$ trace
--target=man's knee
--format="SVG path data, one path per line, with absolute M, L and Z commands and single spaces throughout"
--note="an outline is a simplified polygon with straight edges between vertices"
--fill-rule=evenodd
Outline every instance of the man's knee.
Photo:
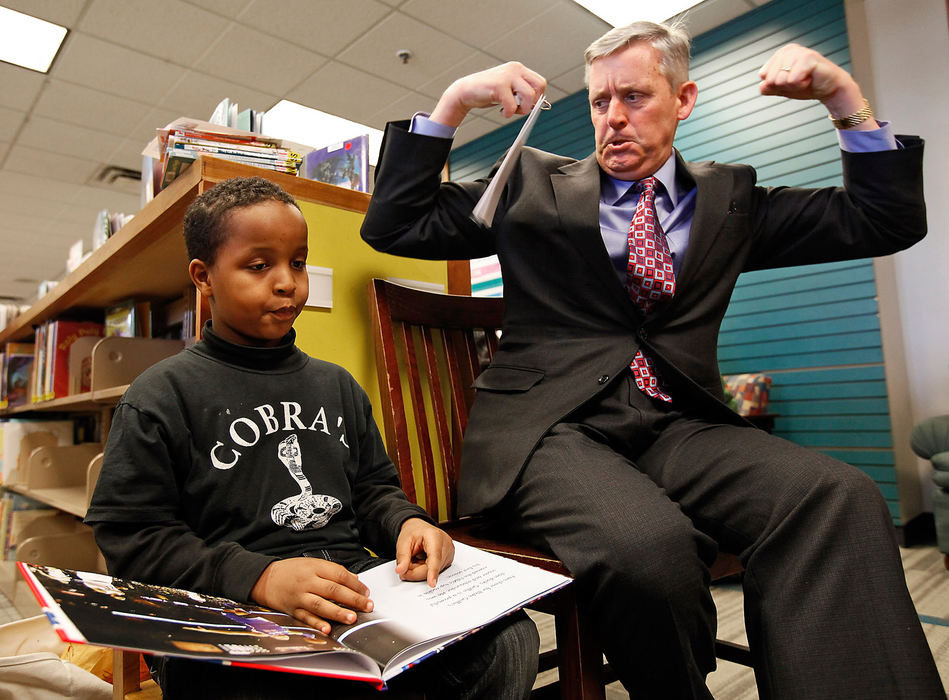
M 775 503 L 769 531 L 777 527 L 790 526 L 790 531 L 812 538 L 816 542 L 825 535 L 833 537 L 849 531 L 863 533 L 861 537 L 891 537 L 892 521 L 887 504 L 877 484 L 858 468 L 815 452 L 807 464 L 802 464 L 795 480 L 785 485 Z
M 820 501 L 825 511 L 853 517 L 858 514 L 868 514 L 875 516 L 886 509 L 885 500 L 877 484 L 866 474 L 854 466 L 826 457 L 821 463 L 816 477 L 812 480 L 809 490 L 812 497 Z
M 707 537 L 698 532 L 685 517 L 663 522 L 638 523 L 626 529 L 602 533 L 599 545 L 590 549 L 597 554 L 584 563 L 582 570 L 571 570 L 578 579 L 581 589 L 588 589 L 591 594 L 620 595 L 623 599 L 632 594 L 645 603 L 668 603 L 674 608 L 691 599 L 708 584 L 708 571 L 705 560 L 713 557 L 714 546 Z

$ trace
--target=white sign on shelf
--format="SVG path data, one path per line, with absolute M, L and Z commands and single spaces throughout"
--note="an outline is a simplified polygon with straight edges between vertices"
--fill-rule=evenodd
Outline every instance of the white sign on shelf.
M 307 265 L 306 268 L 309 280 L 309 295 L 305 304 L 306 307 L 311 307 L 333 309 L 333 293 L 332 288 L 333 270 L 330 268 Z

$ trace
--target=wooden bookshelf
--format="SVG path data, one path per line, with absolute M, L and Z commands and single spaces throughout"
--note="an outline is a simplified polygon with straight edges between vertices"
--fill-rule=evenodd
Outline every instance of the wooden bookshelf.
M 33 327 L 75 308 L 105 308 L 123 299 L 134 297 L 145 297 L 167 300 L 178 298 L 191 284 L 187 270 L 189 262 L 182 237 L 182 222 L 185 211 L 197 195 L 221 181 L 234 177 L 258 175 L 278 183 L 296 199 L 329 205 L 354 212 L 366 212 L 370 195 L 282 173 L 239 164 L 203 155 L 194 164 L 154 198 L 131 220 L 96 250 L 77 268 L 0 333 L 0 343 L 28 339 L 33 333 Z
M 28 403 L 3 410 L 2 414 L 11 416 L 38 411 L 47 412 L 63 411 L 68 412 L 90 412 L 99 410 L 101 406 L 95 400 L 93 392 L 89 391 L 60 398 L 36 403 Z
M 18 485 L 7 486 L 10 490 L 40 501 L 53 508 L 80 518 L 85 516 L 87 505 L 85 498 L 86 487 L 51 487 L 39 489 L 33 489 Z

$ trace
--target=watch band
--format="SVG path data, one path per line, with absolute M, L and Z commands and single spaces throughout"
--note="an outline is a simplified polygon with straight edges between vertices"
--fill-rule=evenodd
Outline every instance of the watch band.
M 864 106 L 859 110 L 847 116 L 839 118 L 829 115 L 829 118 L 832 122 L 835 128 L 840 129 L 848 129 L 857 126 L 873 116 L 873 112 L 869 104 L 868 100 L 864 98 Z

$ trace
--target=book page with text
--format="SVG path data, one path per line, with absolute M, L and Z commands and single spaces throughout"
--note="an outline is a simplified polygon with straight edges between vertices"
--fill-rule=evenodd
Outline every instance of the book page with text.
M 410 620 L 420 634 L 431 637 L 460 632 L 489 622 L 567 584 L 569 578 L 487 552 L 456 542 L 454 562 L 440 574 L 436 587 L 430 588 L 426 582 L 408 582 L 400 580 L 394 570 L 395 562 L 382 565 L 361 574 L 359 579 L 368 587 L 377 612 L 392 611 L 401 620 Z

